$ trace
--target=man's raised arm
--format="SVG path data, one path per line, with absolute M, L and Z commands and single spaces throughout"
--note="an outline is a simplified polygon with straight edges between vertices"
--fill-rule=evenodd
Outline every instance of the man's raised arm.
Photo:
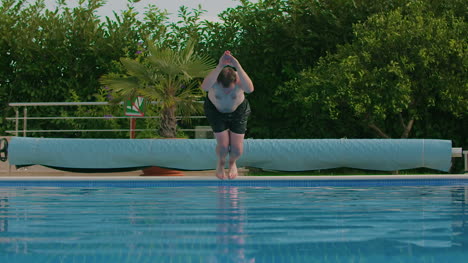
M 211 71 L 203 81 L 201 87 L 204 91 L 209 91 L 210 88 L 217 82 L 217 78 L 223 68 L 223 66 L 219 64 L 218 64 L 216 68 Z
M 230 57 L 230 61 L 232 65 L 232 66 L 236 68 L 238 76 L 238 84 L 245 93 L 251 93 L 254 91 L 254 87 L 252 82 L 250 78 L 246 72 L 244 70 L 236 58 L 234 57 L 229 53 L 228 52 L 228 56 Z

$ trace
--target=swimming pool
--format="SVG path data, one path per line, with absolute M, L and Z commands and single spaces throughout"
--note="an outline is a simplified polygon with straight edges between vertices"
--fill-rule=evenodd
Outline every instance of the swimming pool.
M 240 180 L 232 181 L 184 181 L 179 182 L 163 181 L 140 181 L 136 182 L 112 181 L 0 181 L 0 262 L 256 262 L 453 262 L 464 262 L 468 254 L 467 214 L 465 207 L 468 201 L 468 180 L 389 181 L 377 180 L 367 182 L 351 180 L 345 182 L 327 181 L 285 181 L 249 182 Z

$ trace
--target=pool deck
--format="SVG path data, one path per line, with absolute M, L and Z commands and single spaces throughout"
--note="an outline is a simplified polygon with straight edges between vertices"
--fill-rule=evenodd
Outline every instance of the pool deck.
M 106 173 L 77 173 L 61 171 L 37 165 L 26 168 L 16 169 L 14 166 L 10 167 L 8 163 L 0 163 L 0 181 L 43 181 L 62 180 L 79 181 L 83 180 L 104 181 L 111 181 L 115 180 L 124 181 L 173 181 L 198 180 L 205 181 L 218 179 L 214 175 L 214 170 L 206 171 L 183 171 L 184 176 L 142 176 L 142 171 Z M 236 180 L 247 180 L 251 181 L 270 180 L 359 180 L 374 180 L 382 179 L 387 180 L 422 179 L 468 179 L 468 174 L 418 174 L 410 175 L 406 174 L 402 175 L 357 175 L 309 176 L 305 175 L 297 176 L 247 176 L 248 170 L 240 169 L 239 174 Z
M 169 177 L 165 176 L 89 176 L 63 176 L 59 177 L 49 176 L 10 176 L 6 177 L 0 177 L 0 182 L 17 181 L 86 181 L 130 181 L 134 182 L 143 181 L 171 181 L 175 182 L 180 181 L 210 181 L 217 180 L 217 177 L 197 176 L 173 176 Z M 239 176 L 234 180 L 253 181 L 292 181 L 296 180 L 319 181 L 331 181 L 366 180 L 383 180 L 388 181 L 393 180 L 426 179 L 440 179 L 444 180 L 455 179 L 459 179 L 468 180 L 468 176 L 464 175 L 446 175 L 442 176 L 438 175 L 417 175 L 393 176 L 356 176 L 351 176 Z

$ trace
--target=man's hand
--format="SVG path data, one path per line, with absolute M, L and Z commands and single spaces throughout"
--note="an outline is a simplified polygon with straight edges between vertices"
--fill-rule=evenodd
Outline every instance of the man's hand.
M 240 65 L 236 58 L 233 56 L 232 55 L 230 51 L 225 51 L 223 55 L 221 57 L 219 61 L 219 65 L 223 66 L 231 66 L 236 68 L 237 69 Z

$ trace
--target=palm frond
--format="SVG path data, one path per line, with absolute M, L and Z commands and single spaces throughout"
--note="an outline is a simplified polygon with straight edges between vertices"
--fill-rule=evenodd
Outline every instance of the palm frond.
M 207 74 L 216 67 L 216 63 L 212 59 L 207 56 L 197 56 L 192 59 L 182 66 L 183 70 L 184 73 L 188 75 L 192 78 L 202 78 L 206 77 Z
M 199 84 L 197 81 L 191 81 L 186 87 L 179 92 L 176 103 L 177 103 L 178 114 L 182 116 L 189 116 L 193 114 L 197 114 L 201 113 L 203 108 L 201 103 L 197 102 L 203 95 L 202 91 L 198 88 Z
M 197 101 L 198 96 L 194 96 L 194 94 L 191 94 L 188 96 L 177 97 L 177 114 L 178 116 L 182 116 L 182 121 L 189 123 L 191 122 L 190 116 L 195 115 L 199 115 L 203 113 L 203 104 Z
M 185 48 L 181 50 L 180 51 L 181 63 L 184 64 L 191 60 L 193 56 L 194 52 L 194 48 L 196 43 L 194 39 L 190 39 L 187 43 Z
M 121 58 L 120 61 L 127 71 L 128 74 L 132 76 L 136 77 L 143 81 L 147 82 L 151 82 L 152 80 L 152 75 L 151 73 L 146 66 L 135 60 L 127 58 Z
M 155 85 L 146 87 L 139 90 L 140 94 L 145 97 L 146 97 L 151 100 L 156 101 L 161 101 L 165 99 L 165 88 L 161 84 L 157 84 Z
M 123 100 L 126 99 L 130 99 L 136 97 L 138 89 L 140 85 L 139 81 L 137 77 L 123 77 L 112 75 L 104 75 L 100 80 L 101 84 L 108 87 L 112 92 L 112 96 L 115 98 L 111 101 L 116 101 L 118 98 Z
M 164 85 L 159 84 L 149 88 L 141 89 L 139 91 L 141 95 L 147 98 L 152 101 L 156 101 L 157 103 L 157 107 L 161 109 L 162 108 L 166 108 L 174 106 L 176 104 L 176 100 L 175 96 L 170 96 L 172 95 L 168 94 L 167 89 Z
M 165 75 L 176 76 L 174 75 L 180 74 L 179 63 L 177 55 L 173 50 L 166 48 L 160 48 L 153 45 L 150 45 L 148 48 L 150 52 L 150 56 L 148 58 L 149 61 L 154 67 L 157 71 Z
M 150 57 L 149 59 L 151 63 L 155 66 L 156 70 L 161 73 L 168 76 L 176 76 L 181 73 L 181 71 L 179 65 L 168 59 L 163 59 L 155 57 Z

